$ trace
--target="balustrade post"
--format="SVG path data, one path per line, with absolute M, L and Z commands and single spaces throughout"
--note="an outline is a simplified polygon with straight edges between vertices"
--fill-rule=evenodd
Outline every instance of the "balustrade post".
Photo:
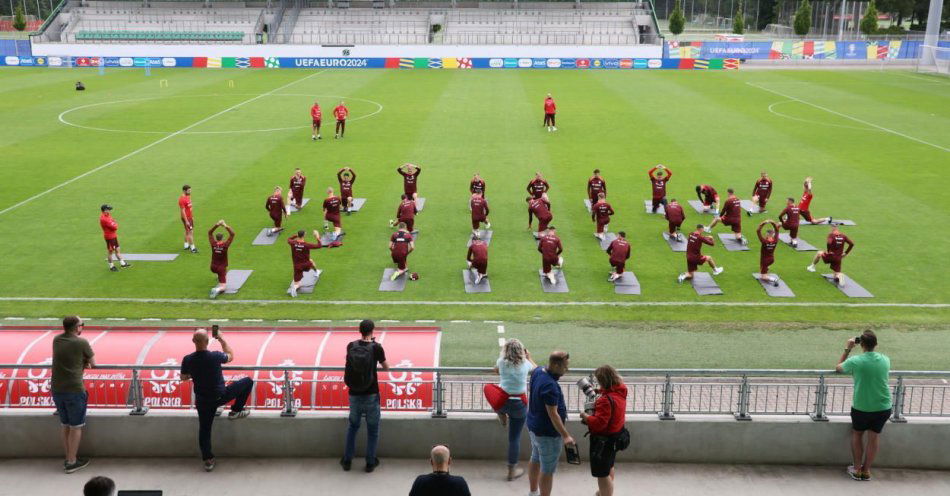
M 739 389 L 739 394 L 737 406 L 737 412 L 733 413 L 736 420 L 744 421 L 748 421 L 752 420 L 749 410 L 750 396 L 751 390 L 747 376 L 743 374 Z
M 673 406 L 673 387 L 670 374 L 666 374 L 663 390 L 662 410 L 659 414 L 659 419 L 664 420 L 675 420 L 675 417 L 672 412 Z
M 813 421 L 820 421 L 825 422 L 829 420 L 826 414 L 827 404 L 828 386 L 827 386 L 824 374 L 819 376 L 819 381 L 817 386 L 815 403 L 814 404 L 814 411 L 809 415 Z
M 133 369 L 132 372 L 132 381 L 131 379 L 129 394 L 131 403 L 133 408 L 130 412 L 130 415 L 140 416 L 146 414 L 149 408 L 144 405 L 144 397 L 138 369 Z
M 905 401 L 905 395 L 906 391 L 903 380 L 903 376 L 898 376 L 897 383 L 893 392 L 892 411 L 892 415 L 889 420 L 894 423 L 906 423 L 907 421 L 903 414 L 903 412 Z
M 283 409 L 280 415 L 282 417 L 295 417 L 297 413 L 297 410 L 294 399 L 294 394 L 293 383 L 291 380 L 291 372 L 288 370 L 284 370 L 283 387 Z
M 443 384 L 441 372 L 435 372 L 435 382 L 433 388 L 433 407 L 431 415 L 432 418 L 447 418 L 447 413 L 444 407 L 444 384 Z

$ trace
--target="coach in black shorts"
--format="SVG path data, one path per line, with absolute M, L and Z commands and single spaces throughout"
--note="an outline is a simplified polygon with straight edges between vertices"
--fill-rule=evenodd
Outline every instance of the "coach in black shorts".
M 846 470 L 853 480 L 871 480 L 870 468 L 879 448 L 879 436 L 891 413 L 891 394 L 888 382 L 890 367 L 889 357 L 875 351 L 877 339 L 873 331 L 867 329 L 860 336 L 849 339 L 836 367 L 837 372 L 853 375 L 854 389 L 851 412 L 852 426 L 851 446 L 854 463 Z M 858 343 L 864 352 L 854 357 L 848 358 L 851 351 Z M 865 444 L 865 432 L 868 438 Z

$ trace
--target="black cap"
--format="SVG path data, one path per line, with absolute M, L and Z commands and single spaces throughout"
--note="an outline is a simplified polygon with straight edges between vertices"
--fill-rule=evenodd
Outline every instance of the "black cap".
M 100 208 L 102 212 L 106 211 L 107 210 L 113 210 L 113 208 L 111 205 L 107 204 L 103 204 Z

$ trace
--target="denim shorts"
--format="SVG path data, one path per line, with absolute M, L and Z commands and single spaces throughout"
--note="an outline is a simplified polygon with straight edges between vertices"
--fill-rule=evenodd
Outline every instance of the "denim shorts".
M 84 426 L 85 422 L 88 395 L 85 391 L 81 393 L 53 393 L 52 397 L 58 413 L 62 425 L 77 428 Z
M 547 474 L 553 474 L 555 473 L 563 445 L 562 436 L 538 436 L 529 431 L 531 447 L 531 462 L 540 464 L 542 473 Z

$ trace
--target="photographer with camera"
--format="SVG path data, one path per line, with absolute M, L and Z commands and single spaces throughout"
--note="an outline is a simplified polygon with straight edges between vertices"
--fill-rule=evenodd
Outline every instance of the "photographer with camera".
M 561 452 L 562 446 L 568 451 L 568 463 L 579 463 L 576 444 L 566 428 L 567 410 L 562 389 L 558 381 L 569 369 L 569 353 L 561 351 L 555 351 L 550 354 L 547 367 L 537 367 L 530 373 L 530 398 L 527 418 L 527 422 L 532 449 L 528 472 L 529 478 L 530 496 L 550 496 L 553 488 L 553 479 Z
M 851 445 L 853 462 L 846 470 L 851 479 L 866 481 L 871 479 L 870 468 L 879 448 L 879 436 L 891 414 L 891 394 L 889 386 L 890 361 L 887 356 L 874 351 L 877 345 L 877 339 L 874 331 L 866 330 L 859 336 L 849 339 L 836 367 L 836 372 L 852 375 L 854 383 L 851 413 L 852 425 Z M 849 354 L 855 345 L 860 345 L 864 353 L 849 358 Z M 867 431 L 867 441 L 865 446 L 864 437 Z
M 501 356 L 497 359 L 494 371 L 500 375 L 499 384 L 485 384 L 484 391 L 485 397 L 498 416 L 501 424 L 508 427 L 508 481 L 515 480 L 524 474 L 524 469 L 518 467 L 520 451 L 520 441 L 526 419 L 527 409 L 527 376 L 537 366 L 531 359 L 530 354 L 519 339 L 507 339 L 502 349 Z
M 609 365 L 603 365 L 593 373 L 599 387 L 596 391 L 588 378 L 581 379 L 577 384 L 589 400 L 585 405 L 585 411 L 580 414 L 581 422 L 588 426 L 590 437 L 590 463 L 592 476 L 597 478 L 598 488 L 597 496 L 612 496 L 614 492 L 614 464 L 617 451 L 626 449 L 630 441 L 630 435 L 625 426 L 625 418 L 627 389 L 616 369 Z

